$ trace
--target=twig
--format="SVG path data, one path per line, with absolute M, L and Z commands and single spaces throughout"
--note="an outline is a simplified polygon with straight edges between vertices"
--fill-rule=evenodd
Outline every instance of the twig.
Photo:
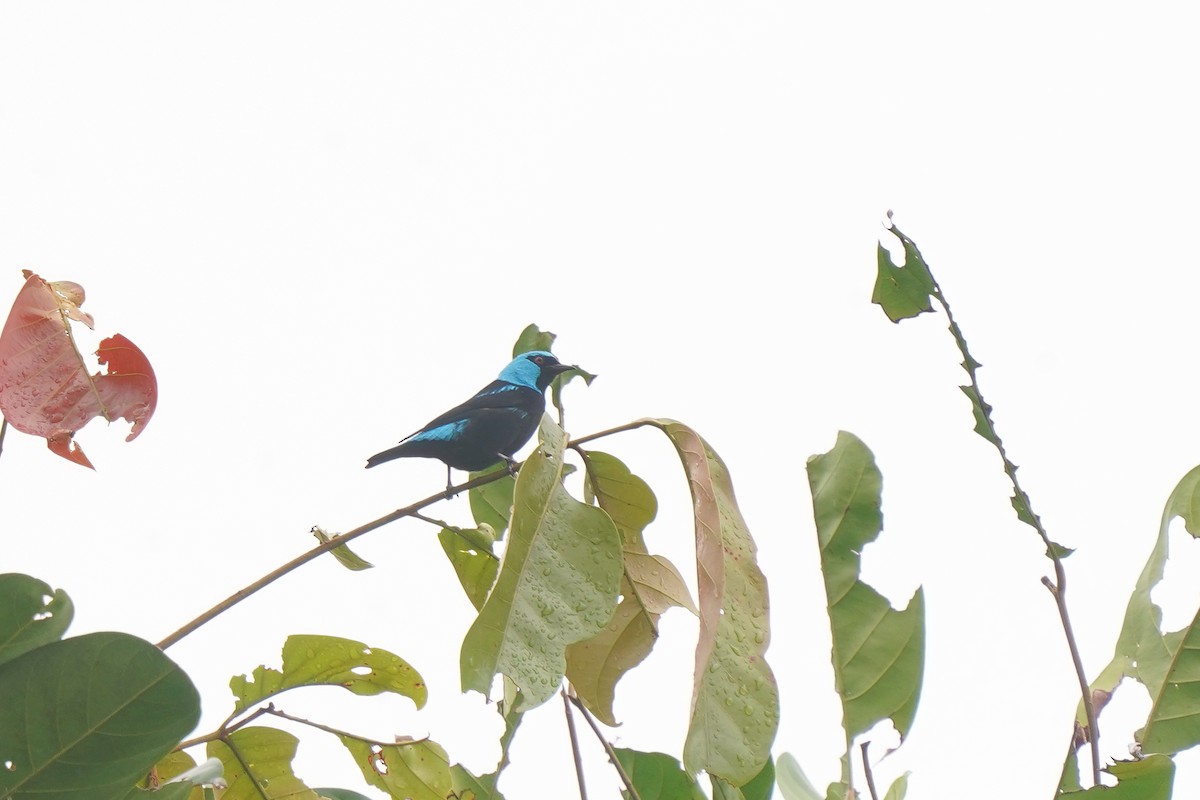
M 258 708 L 246 717 L 235 724 L 229 724 L 236 715 L 230 715 L 214 732 L 183 741 L 174 749 L 181 750 L 211 741 L 220 740 L 232 733 L 247 725 L 254 720 L 263 715 L 273 712 L 273 703 L 267 706 Z
M 602 732 L 591 714 L 577 697 L 568 695 L 570 702 L 576 706 L 603 746 L 607 753 L 611 762 L 618 773 L 628 792 L 631 800 L 641 800 L 639 795 L 630 777 L 620 762 L 614 749 Z
M 307 726 L 338 736 L 376 744 L 384 744 L 375 739 L 352 733 L 309 720 L 291 715 L 277 709 L 272 704 L 264 709 L 264 713 Z
M 868 750 L 870 742 L 865 740 L 861 745 L 861 752 L 864 774 L 870 796 L 873 800 L 879 800 L 877 793 L 869 760 Z
M 565 689 L 561 689 L 561 693 L 570 740 L 581 800 L 587 800 L 587 793 L 581 754 L 569 698 Z
M 408 506 L 399 509 L 341 535 L 336 536 L 288 562 L 230 596 L 169 635 L 157 644 L 158 648 L 165 650 L 220 614 L 292 571 L 325 553 L 362 535 L 402 518 L 409 517 L 429 505 L 451 497 L 463 491 L 495 481 L 508 473 L 499 471 L 467 481 L 460 485 L 451 487 Z
M 3 443 L 8 427 L 8 422 L 6 417 L 0 417 L 0 440 L 0 454 L 3 450 Z
M 567 446 L 573 448 L 591 441 L 611 435 L 636 429 L 642 427 L 655 424 L 652 420 L 647 419 L 643 419 L 583 436 L 570 441 Z
M 233 594 L 163 639 L 156 646 L 165 650 L 217 616 L 263 588 L 299 567 L 332 550 L 364 534 L 402 518 L 414 516 L 422 509 L 439 501 L 452 498 L 463 491 L 487 484 L 508 475 L 509 471 L 499 470 L 473 479 L 457 486 L 448 487 L 444 490 L 331 539 L 297 557 Z M 588 435 L 567 443 L 571 447 L 617 433 L 635 429 L 650 424 L 650 420 L 640 420 Z
M 1033 527 L 1046 546 L 1046 554 L 1053 562 L 1056 581 L 1054 585 L 1043 579 L 1054 597 L 1079 685 L 1088 726 L 1088 737 L 1091 747 L 1093 785 L 1101 785 L 1101 777 L 1098 723 L 1089 687 L 1066 604 L 1066 575 L 1058 545 L 1052 542 L 1039 517 L 1033 511 L 1029 496 L 1020 484 L 1017 474 L 1017 467 L 1009 458 L 990 414 L 991 407 L 984 400 L 977 378 L 977 371 L 980 365 L 970 354 L 962 331 L 954 317 L 949 303 L 924 259 L 917 252 L 926 268 L 932 287 L 931 296 L 937 300 L 946 314 L 950 331 L 963 357 L 962 367 L 968 373 L 974 402 L 978 402 L 980 412 L 976 421 L 986 429 L 978 432 L 995 446 L 1001 457 L 1004 471 L 1014 489 L 1013 506 L 1020 520 Z M 888 228 L 907 245 L 911 244 L 915 251 L 917 246 L 893 226 Z

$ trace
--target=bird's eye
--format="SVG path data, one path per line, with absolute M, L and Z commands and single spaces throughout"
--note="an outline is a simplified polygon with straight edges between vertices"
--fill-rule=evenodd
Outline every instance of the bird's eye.
M 539 365 L 545 364 L 545 360 L 543 356 L 538 356 L 534 358 L 534 362 Z

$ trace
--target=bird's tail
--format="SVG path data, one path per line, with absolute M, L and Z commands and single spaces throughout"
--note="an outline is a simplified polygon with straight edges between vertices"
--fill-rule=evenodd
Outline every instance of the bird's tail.
M 386 462 L 407 455 L 405 444 L 401 444 L 371 456 L 367 461 L 366 468 L 371 468 Z

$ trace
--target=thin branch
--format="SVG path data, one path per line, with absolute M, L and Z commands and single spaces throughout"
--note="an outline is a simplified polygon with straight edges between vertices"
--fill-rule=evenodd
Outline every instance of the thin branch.
M 305 725 L 340 737 L 344 737 L 374 744 L 385 744 L 376 739 L 359 735 L 288 714 L 275 708 L 272 703 L 268 708 L 264 709 L 264 713 L 297 723 Z
M 318 557 L 371 531 L 403 518 L 416 516 L 419 511 L 434 503 L 451 498 L 464 491 L 493 482 L 510 473 L 502 469 L 473 479 L 459 485 L 448 487 L 444 490 L 331 539 L 297 557 L 233 594 L 163 639 L 156 645 L 164 651 L 214 618 L 258 591 L 294 570 Z M 648 420 L 640 420 L 588 435 L 568 443 L 570 447 L 617 433 L 635 429 L 652 423 Z
M 990 414 L 991 407 L 985 402 L 978 381 L 977 372 L 980 365 L 969 352 L 965 338 L 939 285 L 925 262 L 932 287 L 931 296 L 935 298 L 946 313 L 950 331 L 963 357 L 962 366 L 969 376 L 974 401 L 978 401 L 980 413 L 977 420 L 985 428 L 980 433 L 996 447 L 1002 460 L 1004 470 L 1014 490 L 1013 505 L 1019 519 L 1033 527 L 1046 546 L 1046 554 L 1053 562 L 1056 580 L 1054 587 L 1047 583 L 1054 597 L 1079 685 L 1088 726 L 1088 739 L 1090 743 L 1093 785 L 1101 785 L 1101 777 L 1098 723 L 1091 694 L 1066 604 L 1066 575 L 1058 545 L 1052 542 L 1039 517 L 1033 511 L 1030 499 L 1017 477 L 1017 467 L 1008 456 Z M 895 228 L 889 225 L 889 229 L 907 244 L 915 245 Z M 1022 506 L 1028 514 L 1021 515 Z
M 262 715 L 269 713 L 273 710 L 273 704 L 258 708 L 246 717 L 235 724 L 229 724 L 238 714 L 231 714 L 214 732 L 186 740 L 177 745 L 175 749 L 179 750 L 216 740 L 223 740 L 223 738 L 245 726 Z
M 3 450 L 3 443 L 8 427 L 8 422 L 6 417 L 0 417 L 0 440 L 0 454 Z
M 873 775 L 870 764 L 868 751 L 870 742 L 865 740 L 861 745 L 861 752 L 864 774 L 870 796 L 873 800 L 879 800 L 874 781 Z
M 569 697 L 565 689 L 561 689 L 561 693 L 571 746 L 579 790 L 581 800 L 587 800 L 587 792 L 580 749 Z
M 615 434 L 632 430 L 642 427 L 655 424 L 654 420 L 643 419 L 583 436 L 570 441 L 567 446 L 573 448 L 591 441 Z
M 448 499 L 463 491 L 492 482 L 507 474 L 504 470 L 475 478 L 457 486 L 453 486 L 410 505 L 399 509 L 341 535 L 336 536 L 288 562 L 233 594 L 169 635 L 157 644 L 158 648 L 165 650 L 220 614 L 292 571 L 325 553 L 358 537 L 392 522 L 411 516 L 422 509 L 439 501 Z
M 620 762 L 614 749 L 602 732 L 591 714 L 576 696 L 568 696 L 571 703 L 576 706 L 599 740 L 608 754 L 610 761 L 618 773 L 630 796 L 630 800 L 640 800 L 640 797 L 630 777 Z

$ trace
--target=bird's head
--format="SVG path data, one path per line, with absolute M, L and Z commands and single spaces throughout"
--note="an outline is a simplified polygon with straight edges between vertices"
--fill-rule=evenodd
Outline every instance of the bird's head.
M 500 380 L 542 392 L 547 388 L 557 375 L 575 368 L 574 366 L 561 363 L 553 354 L 547 351 L 530 351 L 517 356 L 499 375 Z

